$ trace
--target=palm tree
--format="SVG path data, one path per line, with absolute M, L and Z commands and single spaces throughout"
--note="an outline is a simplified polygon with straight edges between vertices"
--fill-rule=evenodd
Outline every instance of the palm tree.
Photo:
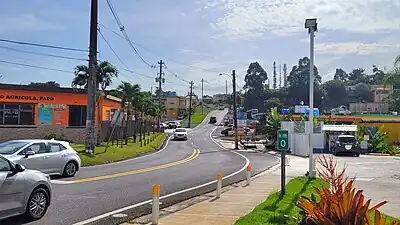
M 122 81 L 122 82 L 117 88 L 117 92 L 118 90 L 121 94 L 122 99 L 121 106 L 123 108 L 128 107 L 127 114 L 128 119 L 129 119 L 131 114 L 130 115 L 129 105 L 131 105 L 134 99 L 140 92 L 140 86 L 137 84 L 132 85 L 132 84 L 128 82 Z
M 100 87 L 103 93 L 108 86 L 110 86 L 114 77 L 118 77 L 118 69 L 109 62 L 107 61 L 102 61 L 97 65 L 96 82 L 96 86 L 95 88 L 98 92 Z M 72 82 L 72 87 L 82 87 L 87 88 L 89 75 L 89 70 L 88 66 L 84 65 L 79 65 L 75 67 L 74 72 L 75 76 Z M 100 135 L 101 133 L 101 111 L 99 103 L 100 97 L 102 93 L 97 93 L 96 103 L 98 111 L 98 120 L 97 139 L 97 145 L 99 145 L 101 141 Z

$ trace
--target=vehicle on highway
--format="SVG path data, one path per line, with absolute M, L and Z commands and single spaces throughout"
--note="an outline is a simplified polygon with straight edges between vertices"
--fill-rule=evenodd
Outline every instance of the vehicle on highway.
M 169 129 L 175 129 L 181 127 L 181 126 L 180 122 L 176 121 L 172 121 L 168 122 Z
M 187 132 L 185 128 L 177 128 L 174 133 L 174 140 L 187 140 Z
M 356 136 L 350 135 L 339 135 L 337 138 L 336 142 L 334 142 L 333 147 L 332 145 L 331 151 L 333 155 L 337 155 L 341 153 L 344 153 L 354 155 L 358 157 L 360 155 L 361 151 L 361 150 L 360 146 L 355 137 Z
M 45 214 L 50 204 L 52 192 L 50 176 L 39 171 L 33 170 L 27 170 L 23 165 L 17 164 L 4 157 L 0 156 L 0 220 L 3 219 L 19 215 L 24 215 L 29 220 L 37 220 L 42 218 Z
M 14 140 L 0 143 L 0 155 L 16 163 L 24 166 L 28 169 L 37 170 L 47 174 L 57 174 L 66 177 L 74 177 L 79 170 L 82 163 L 77 152 L 65 141 L 38 139 L 29 139 L 27 140 Z
M 216 117 L 212 116 L 213 117 L 210 117 L 209 123 L 212 124 L 216 123 L 217 121 Z
M 166 123 L 160 123 L 160 127 L 165 128 L 169 128 L 169 125 Z

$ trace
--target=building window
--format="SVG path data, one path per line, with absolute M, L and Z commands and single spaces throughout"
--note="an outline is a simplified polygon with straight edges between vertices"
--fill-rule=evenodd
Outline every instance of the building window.
M 5 103 L 7 104 L 0 104 L 0 124 L 9 125 L 34 125 L 34 104 L 12 104 Z
M 69 126 L 86 126 L 87 108 L 86 106 L 82 106 L 70 105 L 69 108 Z

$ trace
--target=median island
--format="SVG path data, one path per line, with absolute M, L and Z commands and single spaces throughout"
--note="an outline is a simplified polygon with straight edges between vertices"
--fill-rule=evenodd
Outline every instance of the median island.
M 99 146 L 95 146 L 95 153 L 92 155 L 85 153 L 85 146 L 82 144 L 70 144 L 78 153 L 80 157 L 82 162 L 82 166 L 90 166 L 116 162 L 133 158 L 141 156 L 152 153 L 158 150 L 162 145 L 167 135 L 164 133 L 155 133 L 147 136 L 142 142 L 138 140 L 134 143 L 132 138 L 128 138 L 128 144 L 120 146 L 110 144 L 105 152 L 106 144 L 104 143 Z

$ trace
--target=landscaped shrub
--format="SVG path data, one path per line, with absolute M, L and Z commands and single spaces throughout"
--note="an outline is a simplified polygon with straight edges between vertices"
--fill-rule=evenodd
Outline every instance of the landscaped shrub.
M 388 202 L 384 201 L 370 208 L 370 199 L 366 201 L 362 190 L 356 190 L 354 187 L 355 178 L 350 178 L 345 175 L 346 168 L 343 168 L 341 172 L 337 171 L 337 165 L 334 161 L 332 155 L 329 159 L 324 156 L 319 159 L 319 163 L 323 168 L 323 170 L 318 170 L 320 177 L 329 184 L 329 188 L 325 187 L 319 188 L 313 187 L 317 196 L 311 195 L 311 197 L 302 196 L 296 205 L 304 211 L 304 215 L 302 224 L 317 225 L 374 225 L 386 225 L 386 217 L 382 217 L 380 213 L 377 209 Z M 400 222 L 393 222 L 389 225 L 400 225 Z M 370 215 L 373 213 L 375 215 L 373 220 Z

